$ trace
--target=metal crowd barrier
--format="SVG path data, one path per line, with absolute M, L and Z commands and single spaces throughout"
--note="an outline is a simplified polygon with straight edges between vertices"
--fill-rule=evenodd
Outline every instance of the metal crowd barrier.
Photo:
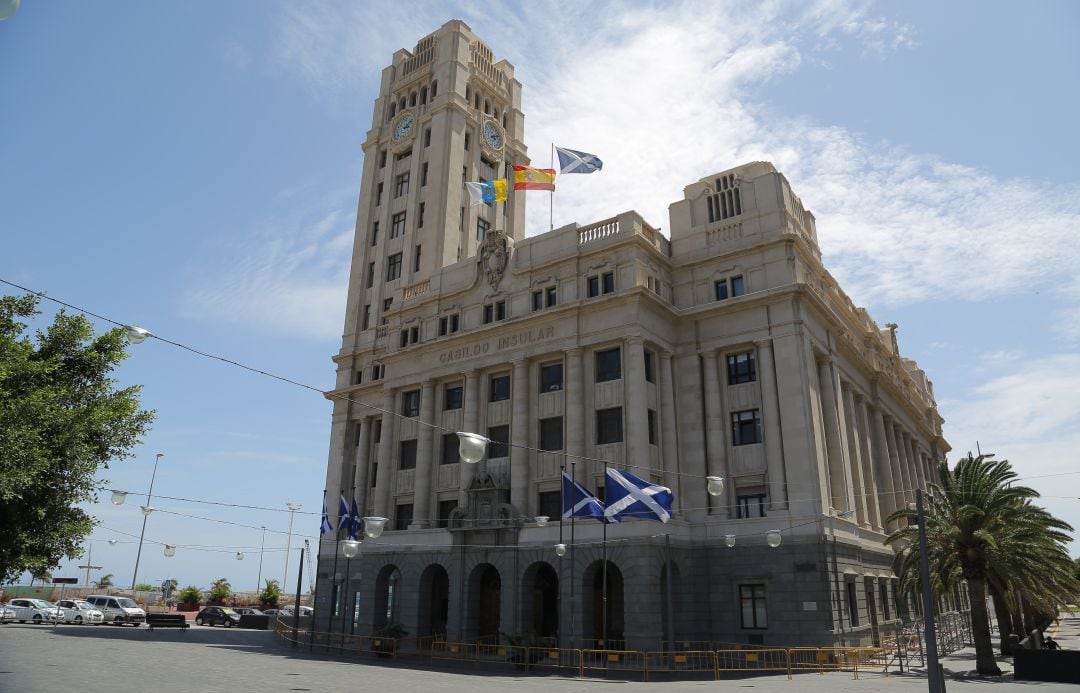
M 792 671 L 790 654 L 788 649 L 731 649 L 727 650 L 717 650 L 715 654 L 718 675 L 724 672 L 742 671 L 747 672 L 761 672 L 780 671 L 785 672 L 790 680 Z
M 650 673 L 667 673 L 671 674 L 680 673 L 706 673 L 717 679 L 716 652 L 711 650 L 680 650 L 676 651 L 645 652 L 645 678 L 647 682 Z
M 583 674 L 587 671 L 598 671 L 641 672 L 643 679 L 646 677 L 645 652 L 633 650 L 591 649 L 581 649 L 581 667 Z

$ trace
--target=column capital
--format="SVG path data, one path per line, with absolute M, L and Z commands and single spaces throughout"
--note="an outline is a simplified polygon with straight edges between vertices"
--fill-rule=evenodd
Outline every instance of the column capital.
M 772 346 L 773 339 L 770 337 L 753 341 L 754 346 L 760 349 L 765 349 L 767 348 L 771 350 Z
M 627 337 L 627 342 L 630 344 L 644 344 L 644 338 L 640 335 L 634 334 L 636 335 L 631 335 Z

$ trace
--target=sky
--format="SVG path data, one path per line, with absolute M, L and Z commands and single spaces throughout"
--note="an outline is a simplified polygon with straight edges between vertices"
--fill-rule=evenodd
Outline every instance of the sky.
M 535 164 L 547 166 L 551 143 L 598 154 L 605 168 L 558 189 L 554 224 L 591 223 L 633 208 L 666 232 L 668 207 L 695 180 L 751 160 L 772 160 L 814 215 L 826 267 L 879 324 L 896 321 L 901 351 L 924 367 L 933 382 L 953 460 L 977 448 L 1008 460 L 1053 513 L 1080 528 L 1080 245 L 1072 241 L 1080 230 L 1079 123 L 1080 5 L 1069 1 L 1006 2 L 681 2 L 577 3 L 269 2 L 169 3 L 24 0 L 15 16 L 0 23 L 0 278 L 183 344 L 324 390 L 335 381 L 331 357 L 339 348 L 365 135 L 383 66 L 452 17 L 466 21 L 522 82 L 527 145 Z M 141 384 L 143 405 L 158 412 L 152 429 L 130 459 L 114 461 L 101 475 L 102 488 L 132 491 L 125 505 L 113 506 L 106 489 L 90 510 L 100 521 L 91 538 L 92 562 L 121 585 L 131 585 L 144 505 L 156 454 L 160 453 L 137 582 L 207 585 L 223 576 L 237 589 L 254 590 L 259 578 L 284 578 L 290 501 L 303 504 L 292 529 L 289 589 L 295 589 L 298 546 L 317 537 L 332 405 L 319 394 L 151 339 L 134 347 L 115 375 L 120 385 Z M 529 236 L 547 229 L 547 206 L 533 203 L 526 216 Z M 85 556 L 53 572 L 85 578 Z M 162 555 L 165 542 L 179 547 L 171 559 Z

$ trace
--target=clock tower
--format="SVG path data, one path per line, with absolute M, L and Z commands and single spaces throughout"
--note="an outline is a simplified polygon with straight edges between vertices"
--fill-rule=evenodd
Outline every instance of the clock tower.
M 387 323 L 387 317 L 416 289 L 446 267 L 475 258 L 485 236 L 499 230 L 513 241 L 524 239 L 524 196 L 511 195 L 505 203 L 471 206 L 464 182 L 512 178 L 512 165 L 529 163 L 523 139 L 524 121 L 521 107 L 521 85 L 514 77 L 514 67 L 505 60 L 496 61 L 491 50 L 461 20 L 452 20 L 418 42 L 412 51 L 401 49 L 394 54 L 392 64 L 383 69 L 379 95 L 374 104 L 372 125 L 363 144 L 364 161 L 355 235 L 343 347 L 347 352 L 360 346 L 364 333 Z

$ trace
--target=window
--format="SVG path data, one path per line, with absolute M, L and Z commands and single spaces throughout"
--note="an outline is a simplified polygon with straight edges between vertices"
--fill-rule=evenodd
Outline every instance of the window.
M 372 367 L 372 380 L 380 380 L 384 376 L 385 370 L 385 366 L 382 364 L 374 364 Z M 377 432 L 381 432 L 381 423 L 380 427 L 376 429 Z
M 545 301 L 546 307 L 552 307 L 556 305 L 557 301 L 557 286 L 550 286 L 545 289 Z
M 421 394 L 421 390 L 412 390 L 403 393 L 403 399 L 402 414 L 406 417 L 417 417 L 419 414 Z
M 396 506 L 394 528 L 396 530 L 406 530 L 413 521 L 413 504 L 400 504 Z
M 428 162 L 423 162 L 421 169 L 421 187 L 425 187 L 427 185 L 428 173 Z
M 562 417 L 553 417 L 539 420 L 539 440 L 538 447 L 542 450 L 548 451 L 563 450 L 563 421 Z
M 596 444 L 603 444 L 618 443 L 623 441 L 623 433 L 622 410 L 621 406 L 615 408 L 596 410 Z
M 617 380 L 621 378 L 621 349 L 617 347 L 615 348 L 596 352 L 595 356 L 596 368 L 596 374 L 595 381 L 598 383 L 613 380 Z
M 402 235 L 405 231 L 406 213 L 401 211 L 400 213 L 394 214 L 392 218 L 392 225 L 390 234 L 390 238 L 396 238 Z
M 645 380 L 651 383 L 655 383 L 654 362 L 654 353 L 648 350 L 644 350 L 644 360 Z
M 613 293 L 615 291 L 614 272 L 607 272 L 601 275 L 601 285 L 602 293 L 605 294 Z
M 750 352 L 727 355 L 728 384 L 731 385 L 756 381 L 756 369 L 754 352 Z
M 431 128 L 425 128 L 423 138 L 423 146 L 426 147 L 430 146 L 431 142 Z M 422 93 L 426 96 L 426 88 Z
M 440 463 L 443 465 L 456 464 L 460 462 L 459 449 L 460 451 L 460 441 L 456 433 L 450 433 L 442 435 L 442 451 Z
M 504 458 L 509 457 L 509 426 L 507 425 L 488 427 L 488 437 L 490 441 L 487 455 L 489 459 Z
M 447 334 L 458 332 L 459 328 L 459 317 L 458 313 L 453 315 L 441 317 L 439 321 L 439 335 L 444 336 Z
M 728 292 L 727 279 L 719 280 L 714 283 L 715 296 L 715 300 L 719 301 L 727 299 L 729 296 Z
M 720 177 L 714 181 L 714 192 L 707 197 L 708 222 L 724 220 L 741 214 L 741 195 L 734 173 Z
M 883 618 L 886 621 L 890 620 L 890 609 L 887 586 L 884 582 L 880 584 L 880 598 L 882 606 Z
M 600 285 L 598 276 L 591 276 L 587 278 L 587 297 L 591 298 L 599 295 L 599 289 Z
M 438 503 L 438 522 L 437 526 L 444 528 L 449 527 L 451 512 L 458 507 L 458 502 L 455 498 L 449 500 L 440 500 Z
M 417 273 L 420 269 L 421 251 L 422 245 L 417 245 L 414 249 L 414 256 L 413 271 Z
M 361 329 L 366 331 L 369 327 L 370 321 L 371 308 L 370 303 L 364 306 Z
M 416 465 L 417 443 L 416 439 L 400 441 L 399 470 L 406 470 L 415 469 Z
M 387 154 L 386 150 L 382 150 L 379 154 L 379 167 L 384 168 L 387 162 Z
M 464 138 L 464 148 L 467 152 L 470 148 L 471 140 L 470 133 L 465 133 Z
M 393 298 L 392 297 L 384 299 L 383 304 L 383 310 L 384 312 L 389 310 L 392 304 Z
M 381 205 L 384 186 L 383 182 L 378 182 L 376 190 L 376 198 L 375 205 L 377 206 Z
M 766 494 L 764 488 L 750 488 L 746 489 L 737 489 L 736 493 L 737 509 L 737 519 L 761 518 L 766 516 Z
M 506 310 L 505 301 L 500 301 L 493 304 L 486 304 L 483 309 L 483 322 L 486 324 L 497 320 L 500 321 L 506 319 Z
M 732 427 L 732 444 L 736 446 L 760 443 L 761 439 L 760 421 L 759 410 L 748 410 L 731 413 Z
M 394 198 L 397 198 L 407 194 L 409 190 L 410 175 L 407 171 L 396 176 L 394 180 Z
M 463 405 L 463 386 L 459 385 L 451 386 L 447 385 L 445 392 L 444 405 L 444 410 L 452 410 L 461 409 Z
M 476 232 L 476 236 L 478 241 L 482 241 L 485 239 L 486 235 L 490 228 L 490 223 L 483 219 L 478 219 L 477 222 Z
M 743 277 L 741 275 L 730 278 L 731 290 L 731 296 L 736 297 L 745 294 L 745 290 Z
M 376 246 L 378 241 L 379 227 L 379 221 L 374 221 L 372 225 L 372 238 L 371 245 Z
M 532 310 L 535 311 L 541 310 L 543 307 L 543 291 L 534 291 L 532 294 Z
M 489 402 L 494 402 L 506 400 L 510 398 L 510 375 L 492 376 L 490 383 L 490 387 Z
M 541 365 L 540 370 L 540 393 L 562 390 L 563 385 L 563 364 L 560 362 L 549 364 Z
M 417 227 L 423 227 L 424 223 L 424 216 L 426 205 L 422 201 L 419 205 L 418 210 Z
M 419 342 L 419 327 L 417 326 L 412 327 L 401 330 L 400 339 L 400 346 L 403 347 Z
M 400 278 L 401 273 L 402 253 L 397 253 L 390 256 L 387 260 L 387 270 L 386 281 L 393 281 Z
M 847 599 L 848 603 L 849 619 L 851 627 L 859 626 L 859 608 L 857 596 L 857 586 L 855 582 L 846 582 Z
M 371 288 L 373 287 L 375 271 L 375 262 L 369 262 L 367 272 L 367 276 L 366 287 Z
M 653 445 L 657 445 L 656 428 L 656 411 L 648 408 L 647 413 L 648 439 L 649 444 Z
M 766 601 L 766 592 L 764 584 L 741 584 L 739 588 L 741 619 L 742 629 L 762 629 L 767 628 Z
M 562 505 L 561 491 L 556 490 L 554 491 L 542 491 L 538 493 L 537 504 L 537 515 L 552 518 L 559 518 L 562 514 L 561 503 Z
M 742 275 L 738 275 L 729 278 L 718 280 L 714 283 L 715 295 L 715 301 L 724 300 L 730 297 L 736 297 L 745 294 L 745 285 Z

